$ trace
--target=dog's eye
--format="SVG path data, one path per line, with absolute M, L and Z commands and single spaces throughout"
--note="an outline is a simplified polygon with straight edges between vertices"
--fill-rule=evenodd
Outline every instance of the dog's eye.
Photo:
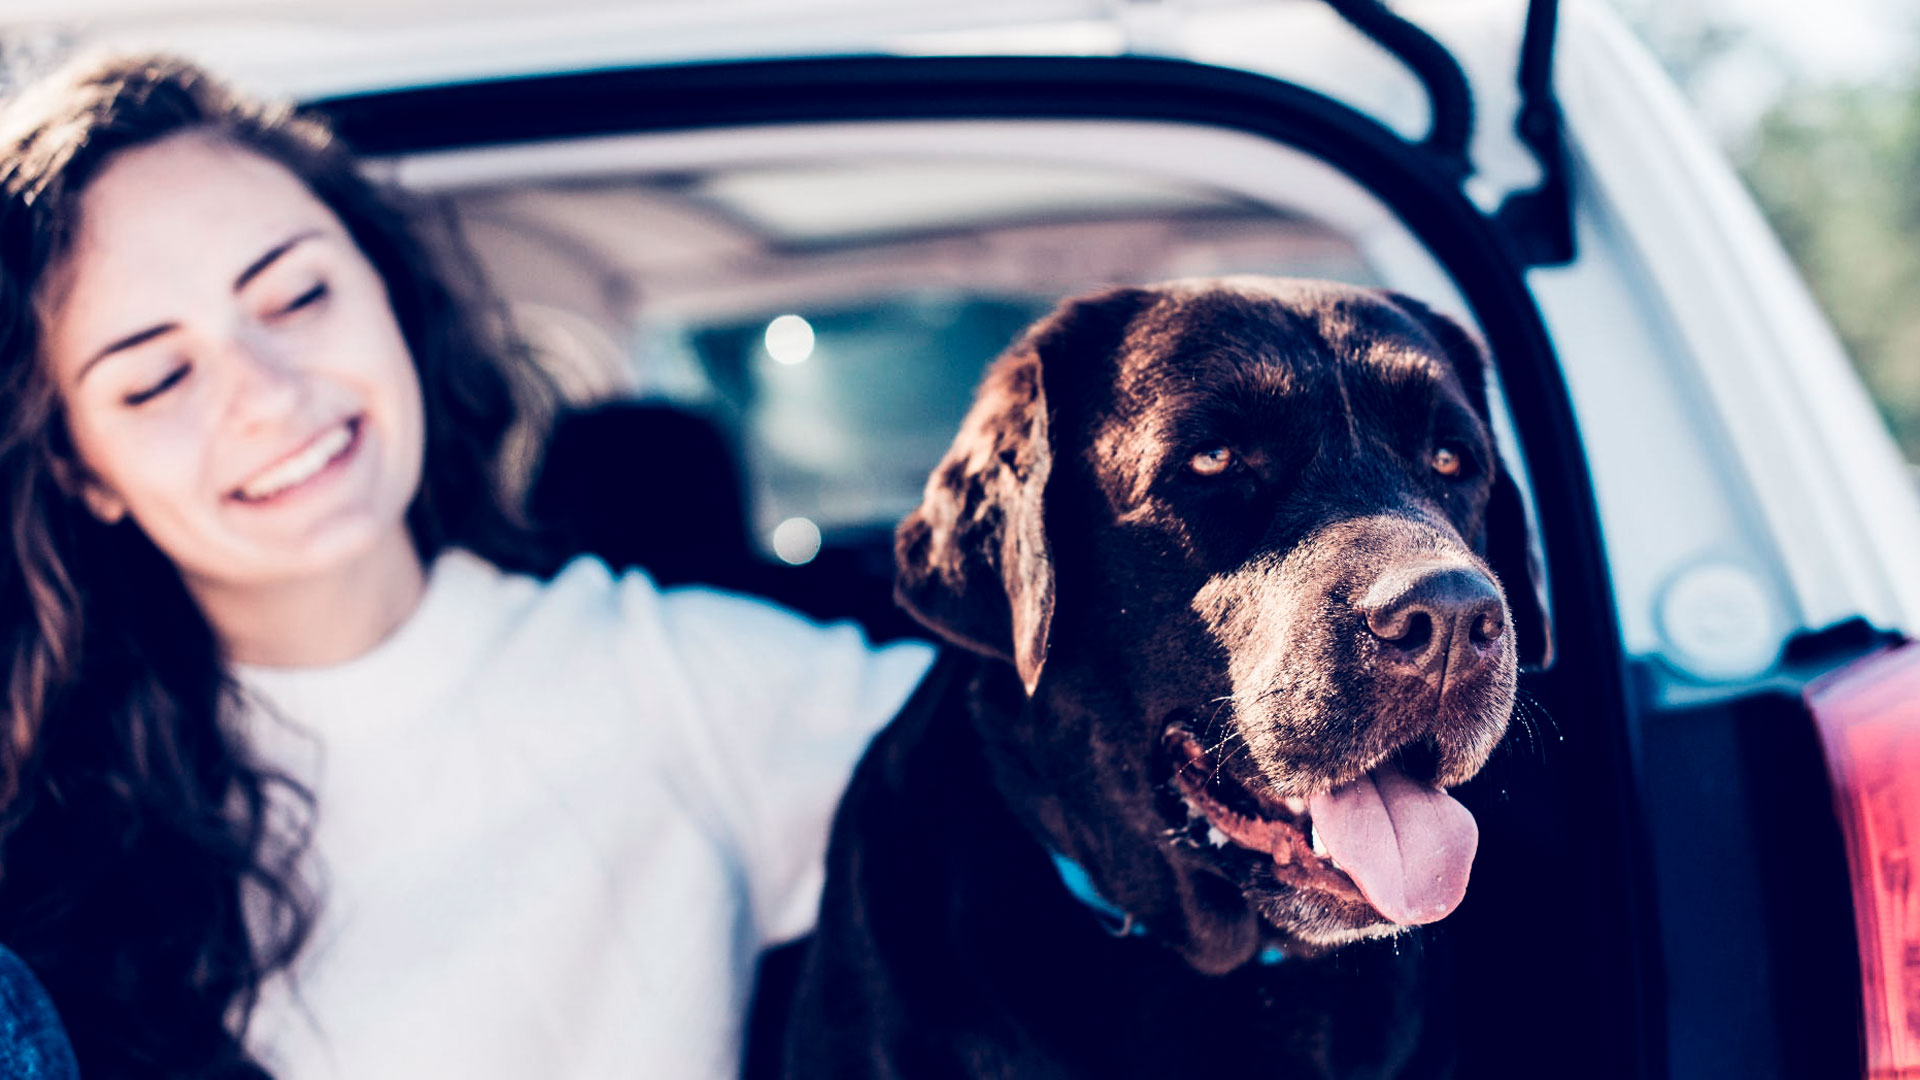
M 1443 477 L 1453 478 L 1459 476 L 1466 470 L 1466 459 L 1463 453 L 1453 444 L 1443 444 L 1435 449 L 1431 459 L 1432 469 Z
M 1215 446 L 1194 454 L 1187 465 L 1196 474 L 1209 477 L 1221 475 L 1234 464 L 1234 453 L 1226 446 Z

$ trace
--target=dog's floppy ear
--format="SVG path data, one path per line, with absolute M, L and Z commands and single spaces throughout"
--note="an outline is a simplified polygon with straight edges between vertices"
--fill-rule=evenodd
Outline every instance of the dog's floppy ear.
M 1053 565 L 1043 511 L 1044 494 L 1053 463 L 1046 373 L 1091 361 L 1117 348 L 1131 319 L 1149 294 L 1134 289 L 1118 289 L 1066 302 L 1032 328 L 989 368 L 957 437 L 927 483 L 921 505 L 903 521 L 896 533 L 896 599 L 910 614 L 943 637 L 963 647 L 1014 663 L 1029 693 L 1036 688 L 1046 657 L 1055 596 Z
M 1532 544 L 1522 495 L 1503 459 L 1495 463 L 1495 473 L 1487 509 L 1484 557 L 1499 579 L 1512 613 L 1518 659 L 1522 666 L 1539 669 L 1551 664 L 1553 639 L 1544 576 Z M 1394 302 L 1412 316 L 1439 344 L 1457 372 L 1482 419 L 1492 423 L 1487 390 L 1489 358 L 1481 344 L 1457 321 L 1433 311 L 1421 302 L 1399 294 L 1392 294 Z

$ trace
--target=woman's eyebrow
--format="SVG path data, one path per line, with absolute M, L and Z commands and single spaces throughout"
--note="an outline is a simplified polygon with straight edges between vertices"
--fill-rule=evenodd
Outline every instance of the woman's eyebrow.
M 303 231 L 275 245 L 246 267 L 236 278 L 232 287 L 234 293 L 239 293 L 245 286 L 282 256 L 301 243 L 321 235 L 321 229 L 316 228 Z
M 89 372 L 103 360 L 117 352 L 137 346 L 178 328 L 178 323 L 170 322 L 153 326 L 136 332 L 107 345 L 87 360 L 75 377 L 76 384 L 86 377 Z

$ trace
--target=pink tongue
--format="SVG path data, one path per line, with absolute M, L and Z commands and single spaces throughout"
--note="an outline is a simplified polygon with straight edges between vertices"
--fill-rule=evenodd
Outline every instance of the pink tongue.
M 1444 792 L 1415 782 L 1389 763 L 1375 769 L 1357 781 L 1311 799 L 1309 812 L 1327 850 L 1382 916 L 1402 926 L 1430 923 L 1448 915 L 1463 898 L 1477 846 L 1477 826 L 1470 811 Z

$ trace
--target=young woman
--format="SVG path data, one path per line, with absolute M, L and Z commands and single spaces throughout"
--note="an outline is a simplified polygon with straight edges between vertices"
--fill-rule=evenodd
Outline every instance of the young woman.
M 668 593 L 584 559 L 559 570 L 501 496 L 501 450 L 531 373 L 452 293 L 398 213 L 316 121 L 239 97 L 186 64 L 152 57 L 96 62 L 37 85 L 0 112 L 0 485 L 14 558 L 0 562 L 6 722 L 1 753 L 0 942 L 16 951 L 49 990 L 87 1076 L 498 1077 L 732 1076 L 755 953 L 811 924 L 827 819 L 856 754 L 919 680 L 931 653 L 917 644 L 874 651 L 853 628 L 820 628 L 764 604 L 699 590 Z

